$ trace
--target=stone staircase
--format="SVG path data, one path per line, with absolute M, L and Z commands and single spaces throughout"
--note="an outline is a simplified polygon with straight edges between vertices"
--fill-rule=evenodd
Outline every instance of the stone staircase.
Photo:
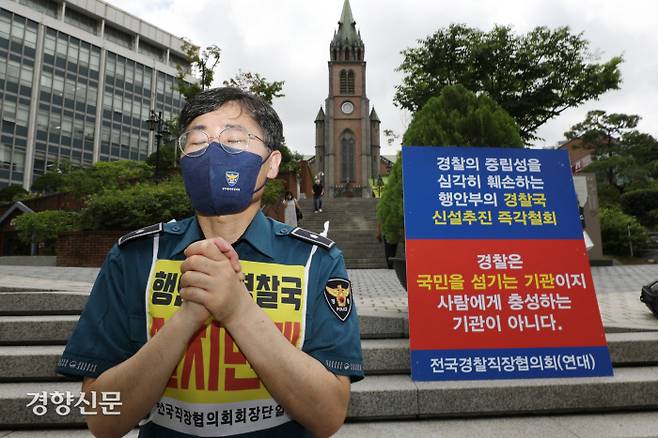
M 372 198 L 323 198 L 323 212 L 313 213 L 313 199 L 299 199 L 299 204 L 303 214 L 303 219 L 299 222 L 300 227 L 317 232 L 322 232 L 324 221 L 330 221 L 328 238 L 335 241 L 343 253 L 347 268 L 353 269 L 370 268 L 386 268 L 386 262 L 384 256 L 384 245 L 376 240 L 376 205 L 379 200 Z
M 530 415 L 550 415 L 572 413 L 604 414 L 615 411 L 628 412 L 654 411 L 658 419 L 658 331 L 608 333 L 607 337 L 615 370 L 615 377 L 480 381 L 414 382 L 409 377 L 408 323 L 405 316 L 365 311 L 360 317 L 366 379 L 352 386 L 352 393 L 348 414 L 348 422 L 358 422 L 364 426 L 385 420 L 404 420 Z M 75 409 L 69 415 L 59 416 L 51 405 L 45 415 L 37 416 L 26 406 L 32 399 L 28 393 L 61 391 L 79 393 L 80 383 L 67 381 L 53 373 L 56 363 L 88 297 L 84 293 L 52 292 L 20 290 L 0 293 L 0 429 L 31 429 L 35 435 L 54 428 L 83 429 L 84 420 Z M 88 436 L 88 432 L 81 430 L 66 430 L 66 436 Z

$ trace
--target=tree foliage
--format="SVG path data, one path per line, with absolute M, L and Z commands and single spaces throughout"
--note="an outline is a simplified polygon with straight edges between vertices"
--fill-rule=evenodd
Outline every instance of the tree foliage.
M 647 231 L 635 218 L 624 213 L 616 207 L 604 207 L 600 209 L 600 216 L 601 230 L 603 245 L 603 253 L 613 255 L 630 255 L 630 241 L 633 245 L 634 253 L 640 252 L 646 248 L 649 241 L 649 237 Z
M 626 213 L 637 218 L 643 225 L 653 227 L 657 225 L 655 221 L 655 215 L 658 210 L 658 186 L 652 188 L 635 190 L 627 192 L 620 196 L 620 203 L 625 214 Z
M 486 95 L 477 96 L 460 85 L 445 86 L 438 96 L 430 98 L 423 108 L 415 113 L 409 126 L 403 136 L 403 145 L 426 146 L 481 146 L 522 147 L 523 143 L 514 120 L 501 108 Z M 402 180 L 402 160 L 400 155 L 394 165 L 377 208 L 377 216 L 387 242 L 396 243 L 402 239 L 403 219 Z
M 179 219 L 193 215 L 193 210 L 191 204 L 186 194 L 182 179 L 178 177 L 163 182 L 157 185 L 150 183 L 134 185 L 116 190 L 107 190 L 91 196 L 86 207 L 81 213 L 81 228 L 88 230 L 101 230 L 105 229 L 128 230 L 159 222 L 167 222 L 172 219 Z
M 240 69 L 237 75 L 227 80 L 223 81 L 223 85 L 242 89 L 258 96 L 271 105 L 274 98 L 282 97 L 286 96 L 282 92 L 284 81 L 277 81 L 269 82 L 258 73 L 244 72 Z
M 20 185 L 16 184 L 12 184 L 0 189 L 0 204 L 9 203 L 15 202 L 22 199 L 25 199 L 29 193 Z
M 524 35 L 515 35 L 511 26 L 495 26 L 489 33 L 462 24 L 452 24 L 423 39 L 418 40 L 419 46 L 401 51 L 404 59 L 398 70 L 404 73 L 402 84 L 397 86 L 394 100 L 396 105 L 414 112 L 421 108 L 446 85 L 462 84 L 469 90 L 486 93 L 514 118 L 520 127 L 520 134 L 525 141 L 537 139 L 535 133 L 539 127 L 565 110 L 596 98 L 611 89 L 618 89 L 621 81 L 619 66 L 622 61 L 620 55 L 601 63 L 590 51 L 589 43 L 581 33 L 574 33 L 567 27 L 560 27 L 554 30 L 544 27 L 537 27 Z
M 221 55 L 221 49 L 216 45 L 211 45 L 204 49 L 194 45 L 188 40 L 183 38 L 182 50 L 186 56 L 187 65 L 177 65 L 176 85 L 176 89 L 188 100 L 199 92 L 211 86 L 214 79 L 215 69 L 219 63 Z M 190 75 L 198 80 L 187 82 Z
M 591 149 L 593 162 L 586 167 L 586 172 L 592 172 L 596 174 L 599 188 L 599 197 L 602 204 L 607 205 L 618 205 L 623 194 L 630 191 L 649 188 L 658 174 L 658 141 L 650 135 L 640 132 L 635 129 L 640 119 L 638 115 L 631 115 L 614 113 L 610 114 L 600 110 L 589 111 L 584 121 L 573 126 L 564 134 L 569 140 L 579 140 L 579 147 L 585 147 Z
M 20 240 L 25 243 L 31 243 L 50 242 L 54 241 L 60 232 L 71 231 L 77 229 L 79 225 L 79 213 L 66 211 L 54 210 L 48 210 L 35 213 L 25 213 L 15 218 L 15 226 Z
M 460 85 L 445 87 L 438 96 L 431 97 L 422 109 L 415 114 L 403 137 L 403 145 L 478 146 L 520 147 L 524 144 L 519 134 L 519 130 L 514 120 L 499 106 L 492 99 L 485 95 L 477 96 Z

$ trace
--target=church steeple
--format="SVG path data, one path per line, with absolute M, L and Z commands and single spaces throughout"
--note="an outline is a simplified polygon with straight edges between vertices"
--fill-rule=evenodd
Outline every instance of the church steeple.
M 349 0 L 345 0 L 340 19 L 338 23 L 338 29 L 334 34 L 333 40 L 330 45 L 330 55 L 332 61 L 347 62 L 363 62 L 364 58 L 364 45 L 359 32 L 356 27 L 356 22 L 353 17 L 350 5 Z

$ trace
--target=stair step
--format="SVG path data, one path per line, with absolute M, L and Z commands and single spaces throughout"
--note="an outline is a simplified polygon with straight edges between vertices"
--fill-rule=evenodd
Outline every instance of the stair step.
M 62 345 L 66 343 L 79 319 L 79 315 L 38 315 L 36 316 L 0 316 L 0 345 L 10 346 L 25 345 Z M 394 317 L 371 315 L 360 315 L 361 336 L 367 338 L 403 337 L 408 335 L 408 324 L 403 315 Z
M 19 291 L 17 292 L 0 292 L 0 302 L 2 302 L 2 307 L 0 310 L 0 315 L 62 315 L 79 314 L 84 307 L 89 295 L 88 293 L 58 291 L 52 292 L 36 291 Z
M 0 382 L 50 381 L 57 380 L 64 380 L 65 378 L 55 373 L 55 368 L 60 357 L 64 350 L 64 345 L 42 346 L 0 346 Z
M 460 417 L 535 414 L 593 412 L 658 409 L 658 367 L 617 368 L 613 377 L 564 378 L 548 379 L 467 381 L 413 382 L 410 377 L 401 375 L 371 376 L 353 385 L 347 417 L 352 420 Z M 73 408 L 69 415 L 63 416 L 58 415 L 51 404 L 44 416 L 36 416 L 27 405 L 33 398 L 29 393 L 61 391 L 79 394 L 81 382 L 32 382 L 28 383 L 0 383 L 0 428 L 27 426 L 38 428 L 55 425 L 77 426 L 84 424 L 78 410 Z
M 27 393 L 40 393 L 44 391 L 50 393 L 57 391 L 65 393 L 69 392 L 75 395 L 80 394 L 81 382 L 75 382 L 40 382 L 18 383 L 0 383 L 0 429 L 5 429 L 17 427 L 26 427 L 39 428 L 65 425 L 71 427 L 80 427 L 85 425 L 84 419 L 77 408 L 71 407 L 71 412 L 66 415 L 59 415 L 55 410 L 55 406 L 49 403 L 46 413 L 40 416 L 34 414 L 32 406 L 26 407 L 35 397 Z
M 361 341 L 364 361 L 364 369 L 367 375 L 384 374 L 410 374 L 409 339 L 365 339 Z M 624 366 L 637 366 L 658 365 L 658 332 L 645 332 L 643 333 L 610 333 L 606 335 L 611 359 L 615 367 Z
M 465 417 L 480 415 L 496 416 L 505 415 L 618 411 L 627 410 L 658 409 L 658 367 L 616 368 L 614 377 L 605 377 L 470 381 L 413 382 L 409 376 L 371 376 L 352 386 L 348 417 L 355 420 L 375 419 Z
M 656 420 L 658 412 L 654 411 L 642 412 L 606 412 L 597 414 L 559 415 L 532 415 L 528 416 L 440 419 L 429 419 L 409 421 L 362 421 L 346 423 L 332 438 L 366 438 L 399 437 L 430 438 L 442 437 L 459 438 L 488 437 L 525 438 L 529 436 L 544 437 L 574 437 L 623 438 L 656 437 Z
M 36 316 L 0 316 L 0 345 L 8 345 L 65 344 L 79 319 L 79 315 L 38 315 Z
M 6 346 L 0 347 L 0 382 L 39 381 L 50 381 L 65 379 L 54 372 L 55 367 L 64 349 L 63 344 L 53 346 Z M 363 352 L 364 368 L 367 375 L 396 374 L 410 374 L 409 343 L 408 339 L 400 339 L 363 339 L 361 343 Z M 645 333 L 623 333 L 607 335 L 609 350 L 614 366 L 658 365 L 658 333 L 653 332 Z

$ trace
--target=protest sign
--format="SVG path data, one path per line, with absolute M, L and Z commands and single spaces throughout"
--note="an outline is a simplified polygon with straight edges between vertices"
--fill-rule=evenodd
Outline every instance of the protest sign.
M 597 303 L 567 154 L 563 151 L 495 148 L 419 147 L 405 146 L 403 150 L 404 203 L 412 378 L 416 380 L 462 380 L 612 375 L 612 368 Z

